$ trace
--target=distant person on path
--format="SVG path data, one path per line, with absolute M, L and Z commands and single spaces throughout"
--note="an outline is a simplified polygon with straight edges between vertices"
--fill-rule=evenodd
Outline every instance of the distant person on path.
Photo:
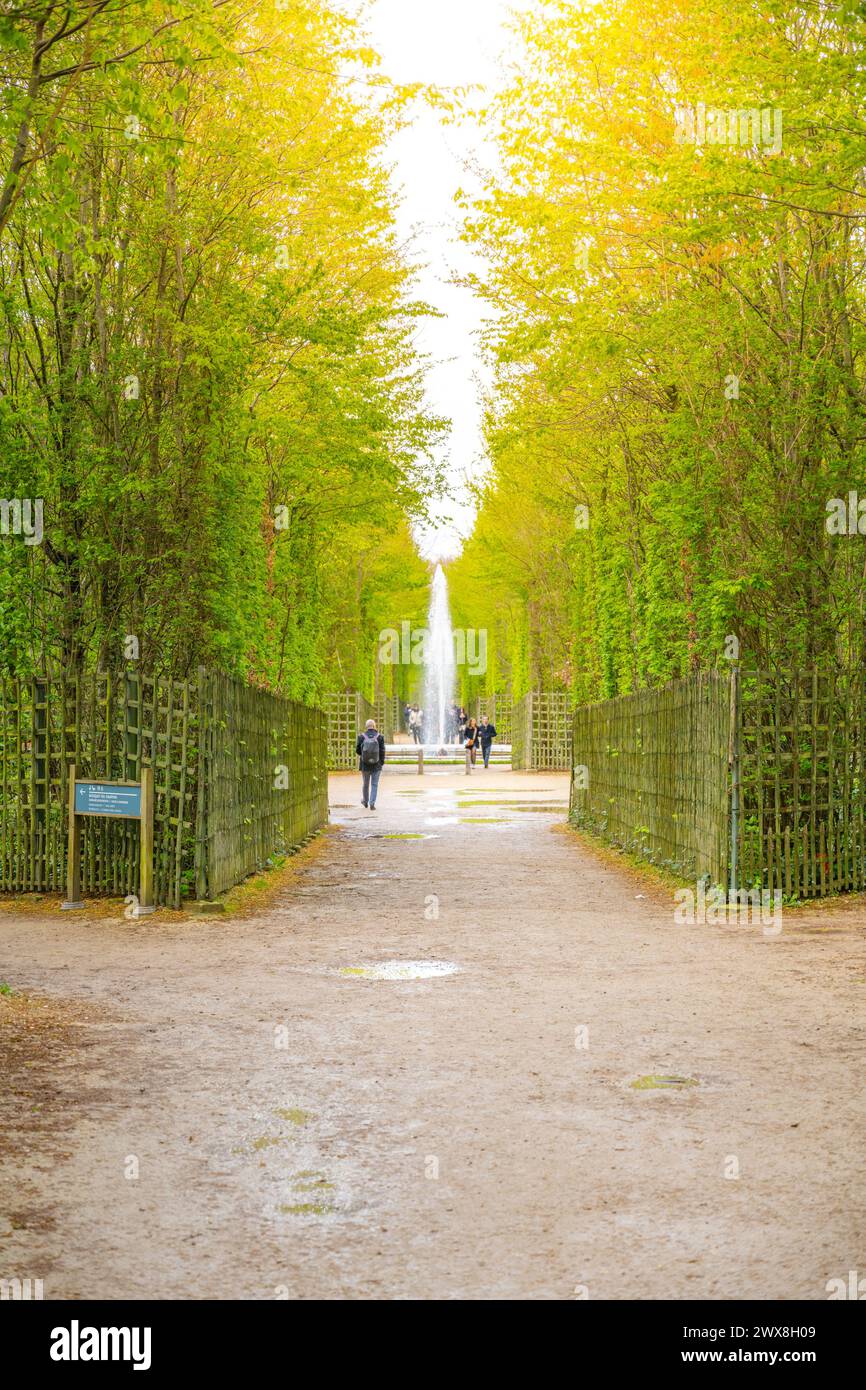
M 448 728 L 448 738 L 449 742 L 455 742 L 459 740 L 459 711 L 456 703 L 452 702 L 449 709 Z
M 421 743 L 421 724 L 422 716 L 417 704 L 411 707 L 408 721 L 409 731 L 412 736 L 415 743 L 417 744 Z
M 371 719 L 366 722 L 365 731 L 359 734 L 356 743 L 356 750 L 362 775 L 362 806 L 374 811 L 380 777 L 386 758 L 386 749 L 384 737 L 378 733 L 375 721 Z
M 465 743 L 467 722 L 466 710 L 461 706 L 458 711 L 457 721 L 458 735 L 458 739 L 460 743 Z
M 489 761 L 493 739 L 496 737 L 496 730 L 494 725 L 488 721 L 486 714 L 482 719 L 479 729 L 479 739 L 485 768 L 489 768 Z
M 474 718 L 470 718 L 465 728 L 465 736 L 464 745 L 470 752 L 471 763 L 474 765 L 476 761 L 479 738 L 479 732 L 477 724 Z

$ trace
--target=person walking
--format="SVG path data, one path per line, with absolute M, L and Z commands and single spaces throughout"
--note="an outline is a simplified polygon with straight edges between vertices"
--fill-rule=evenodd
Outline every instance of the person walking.
M 448 725 L 448 741 L 453 743 L 459 741 L 459 711 L 456 703 L 452 702 L 449 708 Z
M 359 764 L 362 775 L 362 805 L 374 812 L 380 777 L 386 758 L 386 749 L 384 737 L 378 731 L 374 720 L 370 719 L 366 723 L 364 732 L 359 733 L 356 743 L 356 753 L 359 758 Z
M 465 744 L 467 721 L 465 709 L 461 706 L 458 711 L 457 721 L 458 733 L 458 739 L 461 744 Z
M 485 714 L 479 727 L 479 740 L 485 768 L 489 768 L 489 761 L 493 739 L 495 738 L 497 732 L 493 724 L 489 722 Z
M 415 743 L 418 744 L 421 742 L 421 712 L 416 704 L 410 709 L 409 720 L 409 731 Z
M 465 727 L 465 734 L 464 745 L 470 752 L 471 763 L 474 765 L 476 761 L 479 738 L 479 733 L 478 726 L 474 718 L 470 718 Z

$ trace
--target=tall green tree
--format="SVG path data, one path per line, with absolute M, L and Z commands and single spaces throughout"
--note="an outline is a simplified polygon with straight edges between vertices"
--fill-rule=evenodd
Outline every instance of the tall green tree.
M 497 377 L 486 428 L 494 472 L 477 530 L 459 564 L 466 583 L 504 615 L 501 662 L 512 667 L 514 683 L 562 683 L 583 699 L 627 691 L 720 662 L 728 635 L 737 636 L 743 659 L 758 664 L 864 660 L 864 540 L 828 531 L 828 501 L 865 493 L 863 339 L 864 20 L 858 6 L 767 0 L 749 7 L 650 0 L 581 7 L 541 0 L 521 25 L 524 54 L 508 87 L 487 114 L 500 142 L 501 166 L 480 202 L 467 210 L 467 233 L 484 253 L 491 272 L 478 286 L 495 310 L 486 342 Z M 514 609 L 526 613 L 527 661 L 522 627 L 509 617 Z
M 8 81 L 0 154 L 10 192 L 0 224 L 0 493 L 7 498 L 44 498 L 44 538 L 40 546 L 0 537 L 0 665 L 10 670 L 121 666 L 133 651 L 145 666 L 185 673 L 204 661 L 295 696 L 313 699 L 344 670 L 368 672 L 375 639 L 362 612 L 352 630 L 330 578 L 348 555 L 402 538 L 408 565 L 414 564 L 407 519 L 423 513 L 435 474 L 418 467 L 441 428 L 422 405 L 422 366 L 411 343 L 416 321 L 427 310 L 413 298 L 412 269 L 397 243 L 384 148 L 400 109 L 354 21 L 320 3 L 146 2 L 17 8 L 0 27 L 0 47 Z

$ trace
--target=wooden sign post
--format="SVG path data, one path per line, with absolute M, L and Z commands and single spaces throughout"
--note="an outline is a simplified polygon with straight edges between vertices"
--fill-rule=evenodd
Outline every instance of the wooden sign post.
M 85 907 L 80 897 L 80 877 L 81 817 L 113 817 L 138 819 L 140 823 L 140 890 L 136 916 L 153 913 L 154 803 L 153 768 L 142 766 L 140 783 L 115 782 L 77 779 L 75 763 L 69 769 L 69 819 L 67 875 L 67 900 L 61 904 L 62 910 L 75 910 Z

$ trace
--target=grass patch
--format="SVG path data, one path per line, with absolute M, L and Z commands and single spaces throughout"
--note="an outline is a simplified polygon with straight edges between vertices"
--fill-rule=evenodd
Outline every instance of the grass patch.
M 274 860 L 274 867 L 266 874 L 257 873 L 225 893 L 221 899 L 225 916 L 242 917 L 267 908 L 274 899 L 294 883 L 302 871 L 317 860 L 327 847 L 330 827 L 325 826 L 314 838 L 294 852 Z

